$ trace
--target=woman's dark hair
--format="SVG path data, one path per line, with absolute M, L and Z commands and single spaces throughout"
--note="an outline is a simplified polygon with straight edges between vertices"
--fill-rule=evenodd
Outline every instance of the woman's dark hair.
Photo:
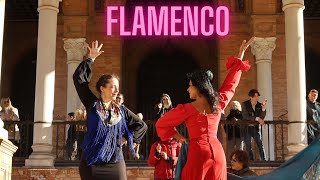
M 210 70 L 206 71 L 202 70 L 198 70 L 187 74 L 187 78 L 191 81 L 193 86 L 197 87 L 197 88 L 201 94 L 205 96 L 212 109 L 212 111 L 216 111 L 217 110 L 218 98 L 217 92 L 215 91 L 211 82 L 213 78 L 213 75 L 211 71 Z
M 249 156 L 247 152 L 242 150 L 235 150 L 237 151 L 233 151 L 230 156 L 230 158 L 231 160 L 234 154 L 236 159 L 236 160 L 241 163 L 243 164 L 243 168 L 245 168 L 249 167 Z
M 119 79 L 116 75 L 104 74 L 99 78 L 99 79 L 96 84 L 96 90 L 101 94 L 100 86 L 101 88 L 101 86 L 106 87 L 104 86 L 110 82 L 111 81 L 109 80 L 115 78 L 119 80 Z

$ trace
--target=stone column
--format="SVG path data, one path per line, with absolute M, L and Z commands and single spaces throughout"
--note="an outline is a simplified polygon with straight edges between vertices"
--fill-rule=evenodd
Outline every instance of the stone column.
M 67 87 L 67 113 L 72 112 L 73 112 L 78 108 L 80 107 L 80 100 L 75 89 L 73 81 L 73 74 L 75 70 L 79 64 L 83 59 L 83 56 L 85 56 L 87 52 L 87 48 L 88 44 L 85 42 L 86 38 L 67 38 L 69 39 L 64 39 L 64 49 L 67 53 L 68 74 Z
M 273 114 L 272 91 L 272 71 L 271 67 L 272 59 L 272 52 L 276 46 L 275 42 L 276 38 L 275 37 L 261 38 L 257 37 L 251 46 L 251 50 L 253 54 L 256 58 L 257 70 L 257 88 L 261 95 L 260 99 L 261 103 L 264 99 L 268 99 L 267 108 L 267 114 L 265 118 L 266 121 L 273 121 Z M 274 127 L 269 125 L 269 133 L 268 130 L 268 125 L 263 125 L 261 131 L 262 129 L 262 137 L 265 148 L 267 158 L 274 160 Z
M 7 0 L 0 0 L 0 96 L 1 94 L 1 77 L 2 61 L 2 57 L 3 43 L 3 39 L 4 25 L 5 9 L 5 1 Z
M 307 143 L 306 116 L 306 89 L 305 62 L 304 39 L 304 24 L 303 20 L 304 0 L 282 0 L 283 4 L 283 10 L 285 14 L 285 25 L 286 47 L 286 65 L 287 87 L 287 95 L 288 117 L 289 122 L 296 122 L 289 124 L 288 129 L 288 155 L 287 157 L 288 159 L 306 147 Z
M 1 118 L 0 119 L 0 170 L 0 175 L 1 179 L 5 180 L 9 180 L 11 179 L 12 165 L 12 159 L 13 155 L 16 151 L 19 148 L 10 141 L 8 139 L 8 131 L 3 128 L 4 124 Z
M 26 167 L 54 167 L 54 156 L 52 153 L 52 128 L 53 112 L 54 102 L 55 68 L 56 43 L 57 27 L 57 14 L 59 11 L 58 7 L 61 0 L 38 0 L 39 23 L 38 28 L 38 37 L 37 60 L 36 80 L 35 95 L 35 109 L 34 118 L 35 126 L 34 124 L 33 144 L 32 146 L 33 152 L 25 162 Z
M 7 139 L 4 139 L 0 138 L 0 168 L 1 168 L 0 172 L 0 176 L 2 180 L 11 180 L 12 164 L 12 159 L 13 155 L 16 151 L 19 148 L 12 143 L 12 142 Z

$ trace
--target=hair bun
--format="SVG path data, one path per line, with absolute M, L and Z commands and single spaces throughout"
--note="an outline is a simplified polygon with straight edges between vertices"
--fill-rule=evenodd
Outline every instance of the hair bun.
M 213 79 L 213 74 L 209 69 L 208 71 L 207 69 L 206 74 L 210 81 L 211 80 Z

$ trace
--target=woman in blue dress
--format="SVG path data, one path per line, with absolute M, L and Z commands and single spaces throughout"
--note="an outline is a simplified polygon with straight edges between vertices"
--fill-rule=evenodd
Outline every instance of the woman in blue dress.
M 86 108 L 87 112 L 87 132 L 81 147 L 83 151 L 79 167 L 81 179 L 89 180 L 94 179 L 113 179 L 126 180 L 126 166 L 123 159 L 122 146 L 122 140 L 124 136 L 127 139 L 130 149 L 134 156 L 136 155 L 133 148 L 133 143 L 139 144 L 147 130 L 147 126 L 141 119 L 128 109 L 126 107 L 118 105 L 114 102 L 119 92 L 119 81 L 117 77 L 113 75 L 105 74 L 100 77 L 96 84 L 96 88 L 99 93 L 99 97 L 96 97 L 90 90 L 89 85 L 92 75 L 92 65 L 97 57 L 102 53 L 101 49 L 103 45 L 99 45 L 98 41 L 94 41 L 91 48 L 88 46 L 89 52 L 88 59 L 80 63 L 73 75 L 74 84 L 80 99 Z

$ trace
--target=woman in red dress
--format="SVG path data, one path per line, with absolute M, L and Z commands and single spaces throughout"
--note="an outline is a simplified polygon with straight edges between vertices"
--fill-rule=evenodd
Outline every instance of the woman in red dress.
M 221 114 L 235 93 L 235 89 L 239 83 L 240 78 L 243 70 L 247 71 L 250 67 L 248 61 L 242 61 L 243 56 L 245 51 L 254 40 L 254 36 L 248 42 L 244 41 L 241 46 L 238 57 L 229 57 L 227 63 L 227 68 L 229 72 L 223 84 L 217 93 L 213 88 L 211 81 L 213 78 L 211 71 L 198 71 L 188 74 L 189 84 L 188 92 L 189 92 L 190 99 L 194 99 L 193 103 L 181 104 L 167 113 L 157 121 L 156 126 L 157 132 L 160 138 L 164 140 L 174 137 L 181 142 L 187 142 L 186 138 L 176 131 L 175 127 L 185 121 L 187 127 L 190 140 L 187 161 L 182 171 L 181 180 L 226 180 L 227 178 L 226 160 L 223 148 L 217 137 L 217 131 Z

